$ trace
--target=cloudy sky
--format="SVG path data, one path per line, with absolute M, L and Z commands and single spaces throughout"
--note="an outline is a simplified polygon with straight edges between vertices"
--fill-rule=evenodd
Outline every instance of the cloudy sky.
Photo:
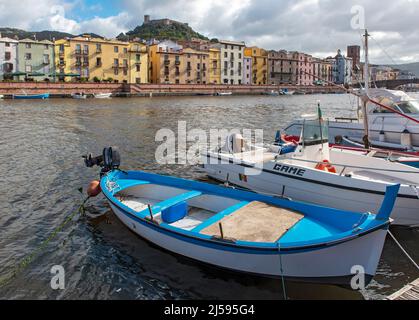
M 15 1 L 0 0 L 0 26 L 5 26 L 37 31 L 54 29 L 71 33 L 93 32 L 112 38 L 121 32 L 125 32 L 142 23 L 144 14 L 149 14 L 154 18 L 169 18 L 187 22 L 197 31 L 209 37 L 224 39 L 244 40 L 249 45 L 256 45 L 268 49 L 300 50 L 321 57 L 334 54 L 339 47 L 345 51 L 348 44 L 361 44 L 360 30 L 354 29 L 352 25 L 359 26 L 362 20 L 353 14 L 365 12 L 366 25 L 372 34 L 370 54 L 372 63 L 402 63 L 419 61 L 419 0 L 367 0 L 363 1 L 341 0 L 164 0 L 24 0 Z

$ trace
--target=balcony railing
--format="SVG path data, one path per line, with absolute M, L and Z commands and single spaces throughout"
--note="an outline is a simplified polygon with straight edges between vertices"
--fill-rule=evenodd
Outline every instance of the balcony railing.
M 76 55 L 87 55 L 89 54 L 89 50 L 80 50 L 76 49 L 75 52 Z
M 176 60 L 175 63 L 175 65 L 180 65 L 182 63 L 178 60 Z
M 164 64 L 167 65 L 171 64 L 170 63 L 170 60 L 164 60 Z
M 126 64 L 113 64 L 113 68 L 128 68 L 128 65 Z

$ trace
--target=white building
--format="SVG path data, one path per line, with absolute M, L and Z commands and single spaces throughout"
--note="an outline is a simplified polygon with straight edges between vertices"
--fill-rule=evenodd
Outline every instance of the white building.
M 0 81 L 11 77 L 7 75 L 16 72 L 17 68 L 17 51 L 18 41 L 7 37 L 3 38 L 0 34 Z
M 218 43 L 212 45 L 212 46 L 220 49 L 221 57 L 221 84 L 242 84 L 243 82 L 244 51 L 245 43 L 241 42 L 223 40 Z

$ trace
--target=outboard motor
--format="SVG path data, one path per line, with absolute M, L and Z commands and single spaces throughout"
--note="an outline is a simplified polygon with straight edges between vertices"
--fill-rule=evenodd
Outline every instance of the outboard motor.
M 101 172 L 101 176 L 110 171 L 114 170 L 119 169 L 120 163 L 120 155 L 117 147 L 106 147 L 103 151 L 102 155 L 94 157 L 90 154 L 82 157 L 85 159 L 85 165 L 90 168 L 96 166 L 98 166 L 102 168 Z

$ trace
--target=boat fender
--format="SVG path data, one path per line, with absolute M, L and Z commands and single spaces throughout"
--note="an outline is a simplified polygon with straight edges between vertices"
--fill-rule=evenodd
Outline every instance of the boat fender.
M 412 138 L 410 133 L 406 128 L 401 134 L 401 144 L 402 146 L 411 147 L 412 145 Z
M 381 142 L 385 142 L 385 135 L 384 131 L 380 131 L 379 136 L 379 141 Z
M 318 163 L 315 168 L 316 169 L 322 171 L 326 171 L 330 173 L 337 173 L 336 168 L 330 164 L 331 163 L 327 160 L 323 160 L 323 162 Z
M 96 180 L 92 181 L 91 181 L 88 187 L 87 192 L 88 196 L 90 197 L 94 197 L 98 196 L 101 192 L 102 191 L 100 186 L 100 182 Z

